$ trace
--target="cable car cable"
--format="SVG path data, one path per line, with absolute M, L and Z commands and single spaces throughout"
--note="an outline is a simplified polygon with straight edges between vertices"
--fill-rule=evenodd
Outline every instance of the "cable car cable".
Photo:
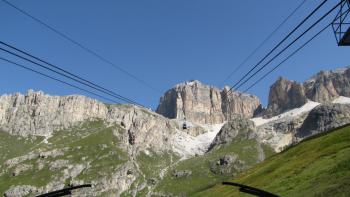
M 263 69 L 267 66 L 274 60 L 290 47 L 302 37 L 307 33 L 320 22 L 335 10 L 335 9 L 343 2 L 339 3 L 335 6 L 319 19 L 314 23 L 305 31 L 299 36 L 295 39 L 281 51 L 277 54 L 270 60 L 260 68 L 256 71 L 248 78 L 237 87 L 237 89 L 239 88 L 246 83 Z
M 326 27 L 319 32 L 309 40 L 296 50 L 281 62 L 267 73 L 261 77 L 253 84 L 243 91 L 245 93 L 250 90 L 250 89 L 256 85 L 266 77 L 279 67 L 293 56 L 303 48 L 314 39 L 329 27 L 331 25 L 327 25 Z
M 73 77 L 55 70 L 48 67 L 39 63 L 33 61 L 27 58 L 10 51 L 6 49 L 0 47 L 0 51 L 1 50 L 5 52 L 32 63 L 40 67 L 55 73 L 59 75 L 63 76 L 81 84 L 82 84 L 91 88 L 98 91 L 113 97 L 126 102 L 129 103 L 137 105 L 141 107 L 145 107 L 144 106 L 132 100 L 115 93 L 113 94 L 112 94 L 107 91 L 97 88 L 93 85 L 88 84 L 90 83 L 83 82 Z M 92 81 L 91 83 L 93 84 Z
M 306 0 L 303 0 L 280 24 L 265 38 L 263 42 L 262 42 L 239 64 L 225 79 L 221 84 L 222 85 L 236 73 L 243 65 L 247 63 L 247 61 L 253 57 L 257 52 L 259 50 L 266 44 L 268 40 L 270 40 L 275 33 L 294 15 L 306 2 Z
M 142 106 L 142 105 L 135 102 L 130 99 L 124 97 L 105 88 L 104 88 L 101 86 L 91 82 L 70 72 L 52 64 L 40 58 L 34 56 L 28 53 L 11 45 L 4 42 L 0 41 L 0 44 L 2 44 L 14 50 L 30 57 L 47 65 L 60 71 L 64 73 L 87 83 L 109 93 L 121 98 L 126 99 L 128 103 L 131 103 L 136 104 Z M 45 67 L 42 68 L 48 69 L 53 72 L 57 72 Z M 5 52 L 9 53 L 8 51 Z M 1 50 L 3 50 L 2 48 Z M 13 53 L 12 55 L 14 55 Z M 31 63 L 33 63 L 32 61 Z M 65 77 L 67 77 L 66 75 Z
M 12 61 L 5 58 L 0 57 L 0 60 L 10 63 L 18 67 L 20 67 L 27 70 L 43 76 L 45 77 L 53 80 L 64 84 L 71 87 L 75 88 L 90 94 L 101 98 L 105 100 L 109 101 L 113 103 L 120 104 L 114 100 L 108 98 L 95 93 L 85 89 L 72 84 L 59 79 L 48 75 L 43 73 L 39 71 L 37 71 L 31 68 L 20 64 Z
M 321 30 L 315 35 L 305 43 L 296 50 L 281 62 L 268 72 L 261 77 L 250 86 L 242 92 L 246 93 L 249 90 L 256 85 L 265 78 L 279 67 L 293 56 L 302 49 L 313 40 L 322 33 L 329 27 L 333 24 L 331 23 L 329 24 Z
M 66 34 L 62 32 L 48 24 L 36 17 L 35 17 L 24 10 L 18 7 L 6 0 L 1 0 L 5 3 L 11 7 L 40 24 L 47 28 L 61 37 L 74 44 L 83 50 L 91 55 L 95 56 L 97 58 L 101 61 L 107 64 L 132 78 L 147 87 L 158 93 L 160 93 L 161 92 L 147 82 L 145 80 L 141 79 L 123 68 L 122 67 L 117 65 L 90 48 L 85 45 L 82 44 L 70 37 Z
M 283 39 L 271 50 L 270 50 L 268 54 L 263 57 L 265 58 L 263 58 L 252 68 L 237 82 L 232 86 L 228 92 L 232 91 L 232 89 L 236 88 L 237 85 L 242 81 L 256 68 L 269 56 L 293 34 L 296 31 L 311 17 L 329 0 L 324 0 L 321 4 L 316 7 L 311 13 L 298 24 L 287 36 Z

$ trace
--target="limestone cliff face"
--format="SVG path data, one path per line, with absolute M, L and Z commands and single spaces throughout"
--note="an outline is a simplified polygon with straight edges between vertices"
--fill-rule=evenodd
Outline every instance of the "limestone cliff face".
M 31 90 L 25 95 L 19 93 L 0 96 L 0 131 L 4 131 L 13 135 L 26 136 L 48 136 L 63 129 L 68 129 L 90 120 L 101 120 L 107 124 L 116 124 L 121 126 L 125 132 L 120 134 L 122 142 L 120 145 L 127 149 L 129 154 L 136 155 L 141 151 L 149 149 L 155 152 L 169 151 L 178 150 L 182 150 L 183 144 L 179 144 L 175 142 L 178 135 L 195 136 L 205 132 L 205 129 L 197 125 L 192 125 L 188 130 L 182 130 L 178 122 L 173 120 L 168 119 L 150 110 L 131 105 L 106 105 L 96 100 L 83 96 L 74 95 L 70 96 L 51 96 L 40 92 L 34 92 Z
M 340 96 L 350 97 L 350 67 L 346 68 L 333 71 L 322 71 L 320 72 L 309 80 L 304 83 L 306 94 L 309 99 L 317 102 L 324 103 L 331 101 L 336 98 Z
M 204 124 L 211 124 L 220 123 L 231 119 L 235 116 L 240 115 L 246 117 L 252 117 L 256 109 L 260 106 L 260 102 L 258 98 L 247 94 L 243 94 L 235 92 L 228 92 L 228 87 L 221 91 L 217 88 L 205 85 L 198 81 L 190 81 L 178 85 L 166 92 L 164 96 L 161 97 L 159 105 L 156 112 L 172 119 L 176 118 L 181 119 L 185 118 L 192 122 Z
M 267 109 L 262 114 L 268 117 L 277 115 L 285 111 L 301 106 L 307 102 L 307 99 L 317 102 L 322 103 L 328 103 L 332 101 L 336 98 L 340 96 L 350 97 L 350 67 L 346 68 L 340 69 L 333 71 L 322 71 L 317 74 L 313 77 L 303 83 L 299 83 L 292 81 L 286 79 L 280 78 L 272 85 L 270 89 L 268 105 Z
M 49 135 L 52 130 L 67 128 L 78 122 L 94 118 L 105 118 L 107 113 L 107 108 L 104 104 L 92 99 L 79 95 L 59 97 L 60 96 L 51 96 L 47 95 L 42 92 L 34 92 L 30 89 L 27 94 L 23 95 L 18 93 L 10 95 L 6 95 L 0 96 L 0 128 L 12 134 L 16 134 L 24 136 L 27 135 L 40 135 L 42 136 Z
M 221 93 L 222 103 L 222 104 L 221 108 L 226 120 L 232 120 L 238 117 L 238 116 L 241 117 L 250 118 L 254 116 L 256 112 L 260 111 L 261 106 L 260 101 L 257 97 L 252 95 L 240 93 L 241 92 L 229 91 L 229 87 L 225 87 Z
M 290 81 L 286 79 L 280 77 L 270 88 L 270 90 L 267 110 L 265 111 L 264 115 L 269 116 L 274 116 L 283 112 L 289 109 L 297 108 L 300 107 L 306 103 L 307 101 L 303 85 L 293 81 Z

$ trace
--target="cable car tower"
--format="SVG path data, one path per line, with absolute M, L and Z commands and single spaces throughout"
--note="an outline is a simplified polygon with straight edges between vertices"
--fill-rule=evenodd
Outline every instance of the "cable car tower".
M 341 4 L 340 9 L 338 13 L 332 23 L 332 27 L 338 44 L 338 46 L 350 46 L 350 18 L 349 14 L 350 10 L 350 0 L 343 0 L 341 1 L 345 1 Z

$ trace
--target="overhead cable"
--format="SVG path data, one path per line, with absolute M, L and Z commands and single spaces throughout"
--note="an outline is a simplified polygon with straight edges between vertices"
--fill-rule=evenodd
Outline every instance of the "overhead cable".
M 295 32 L 310 18 L 329 0 L 325 0 L 320 4 L 305 18 L 286 36 L 272 49 L 254 66 L 237 82 L 231 87 L 229 91 L 232 91 L 232 89 L 236 88 L 237 85 L 242 81 L 252 72 L 267 58 L 280 46 Z
M 113 68 L 116 69 L 121 72 L 133 79 L 137 81 L 150 89 L 158 93 L 161 92 L 144 80 L 131 73 L 125 69 L 109 60 L 100 54 L 88 47 L 75 40 L 71 37 L 59 30 L 48 24 L 24 10 L 6 0 L 1 0 L 5 3 L 11 7 L 15 9 L 24 15 L 30 18 L 58 35 L 68 41 L 72 43 L 91 55 L 97 58 L 101 61 L 107 64 Z
M 221 84 L 222 86 L 228 80 L 244 65 L 259 51 L 275 34 L 295 13 L 305 4 L 306 0 L 303 0 L 279 25 L 258 45 L 240 64 L 229 74 Z

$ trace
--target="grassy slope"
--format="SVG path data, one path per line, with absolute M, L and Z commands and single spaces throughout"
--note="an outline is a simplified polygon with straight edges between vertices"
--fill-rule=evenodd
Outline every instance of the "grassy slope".
M 22 162 L 21 164 L 28 164 L 33 167 L 17 176 L 12 176 L 14 168 L 7 168 L 4 164 L 0 178 L 0 194 L 10 188 L 11 185 L 31 185 L 40 187 L 45 185 L 58 177 L 62 176 L 63 172 L 66 167 L 58 170 L 50 170 L 49 167 L 51 162 L 59 160 L 68 160 L 69 164 L 80 164 L 90 162 L 90 168 L 82 172 L 76 179 L 86 182 L 107 176 L 121 164 L 128 159 L 126 153 L 117 147 L 118 138 L 113 135 L 113 129 L 121 129 L 117 126 L 107 127 L 100 121 L 86 123 L 81 126 L 67 130 L 55 132 L 53 136 L 49 140 L 49 144 L 42 143 L 41 139 L 32 140 L 28 140 L 18 137 L 14 137 L 0 131 L 1 136 L 0 141 L 0 148 L 1 164 L 6 160 L 12 158 L 11 154 L 15 154 L 15 156 L 25 155 L 31 151 L 36 150 L 42 152 L 56 149 L 61 150 L 66 148 L 64 155 L 54 157 L 40 158 L 36 158 Z M 38 162 L 44 163 L 44 167 L 38 171 Z M 13 153 L 9 154 L 6 144 L 11 144 L 10 149 Z M 68 185 L 70 180 L 66 180 Z M 16 146 L 15 149 L 11 147 Z
M 13 136 L 8 134 L 8 133 L 0 131 L 0 165 L 2 165 L 4 161 L 8 160 L 8 159 L 22 155 L 29 152 L 33 149 L 34 149 L 36 145 L 40 143 L 43 139 L 43 137 L 38 137 L 26 138 L 18 136 Z
M 188 195 L 212 186 L 219 182 L 230 177 L 216 174 L 210 171 L 210 163 L 217 161 L 220 157 L 234 153 L 239 155 L 239 159 L 245 162 L 245 166 L 251 166 L 256 164 L 258 155 L 256 149 L 257 144 L 255 140 L 238 140 L 231 144 L 222 146 L 215 150 L 211 151 L 207 154 L 182 161 L 177 165 L 169 170 L 165 177 L 160 183 L 156 190 L 160 192 L 173 194 L 177 195 L 186 194 Z M 191 170 L 192 174 L 187 177 L 176 178 L 171 175 L 175 169 L 178 170 Z M 273 153 L 272 149 L 268 147 L 263 145 L 263 147 L 266 157 Z
M 350 126 L 333 131 L 326 135 L 321 136 L 303 142 L 281 153 L 276 155 L 261 163 L 242 174 L 232 181 L 260 188 L 277 194 L 283 196 L 346 196 L 350 194 Z M 196 194 L 195 196 L 250 196 L 238 192 L 238 190 L 228 186 L 218 185 Z

